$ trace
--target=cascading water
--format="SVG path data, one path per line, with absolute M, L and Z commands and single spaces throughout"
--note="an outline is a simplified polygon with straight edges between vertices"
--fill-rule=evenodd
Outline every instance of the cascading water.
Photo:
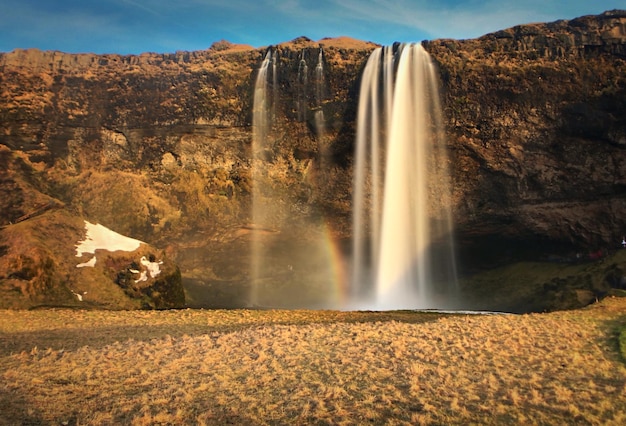
M 278 98 L 278 86 L 277 63 L 277 55 L 275 54 L 271 56 L 272 70 L 272 83 L 273 95 L 272 99 L 273 99 L 271 110 L 271 118 L 273 121 L 276 117 L 276 101 Z
M 340 304 L 341 308 L 393 309 L 450 308 L 449 300 L 456 282 L 452 240 L 449 181 L 438 94 L 433 65 L 421 45 L 411 44 L 380 48 L 373 52 L 364 70 L 359 103 L 355 159 L 354 204 L 354 256 L 353 291 L 347 303 Z M 289 215 L 299 209 L 302 201 L 277 190 L 276 180 L 287 163 L 292 167 L 302 167 L 300 173 L 308 179 L 301 182 L 303 189 L 316 175 L 304 175 L 312 163 L 278 156 L 273 146 L 281 142 L 279 132 L 282 115 L 277 118 L 278 84 L 278 52 L 270 48 L 259 67 L 255 86 L 253 108 L 252 179 L 252 248 L 250 306 L 285 306 L 303 299 L 304 281 L 309 290 L 308 299 L 325 307 L 324 300 L 342 300 L 340 294 L 324 296 L 333 285 L 329 278 L 338 276 L 336 271 L 321 262 L 328 254 L 325 223 L 317 223 L 315 214 Z M 324 170 L 325 145 L 324 98 L 324 53 L 320 48 L 314 73 L 309 77 L 304 51 L 299 59 L 295 98 L 299 121 L 307 121 L 308 106 L 314 114 L 315 135 L 319 145 L 320 158 L 316 170 Z M 305 203 L 308 212 L 316 207 Z M 307 91 L 315 95 L 307 99 Z
M 272 52 L 268 50 L 259 69 L 255 84 L 253 107 L 252 162 L 252 211 L 253 229 L 258 230 L 252 234 L 251 272 L 252 284 L 251 283 L 250 301 L 251 305 L 257 305 L 259 297 L 257 281 L 261 275 L 262 255 L 263 249 L 259 231 L 268 227 L 268 217 L 269 213 L 262 186 L 263 178 L 263 161 L 265 153 L 268 148 L 268 138 L 272 119 L 275 113 L 275 97 L 271 96 L 269 81 L 269 75 L 270 64 L 272 64 L 273 80 L 275 79 L 275 56 L 273 57 Z
M 323 137 L 325 130 L 325 121 L 322 106 L 324 86 L 325 85 L 324 80 L 323 57 L 323 50 L 320 48 L 318 59 L 318 62 L 315 69 L 315 100 L 316 104 L 315 121 L 317 131 L 319 138 Z
M 456 283 L 456 272 L 452 234 L 451 203 L 448 169 L 435 70 L 428 54 L 420 44 L 401 44 L 377 49 L 371 54 L 363 73 L 358 111 L 354 190 L 352 303 L 359 307 L 371 309 L 409 309 L 446 308 L 452 305 Z
M 300 61 L 298 66 L 297 83 L 297 95 L 296 104 L 298 119 L 298 121 L 303 122 L 306 120 L 306 114 L 307 104 L 306 99 L 308 80 L 308 67 L 306 61 L 304 57 L 304 51 L 302 51 Z
M 315 106 L 314 121 L 317 139 L 320 152 L 320 167 L 324 168 L 327 162 L 328 150 L 325 139 L 326 131 L 326 125 L 323 107 L 325 85 L 323 61 L 323 50 L 320 46 L 318 57 L 318 61 L 315 70 Z
M 269 89 L 268 78 L 268 73 L 269 65 L 272 60 L 272 52 L 268 51 L 265 56 L 263 61 L 258 71 L 255 85 L 253 105 L 253 155 L 256 156 L 265 148 L 270 122 L 270 106 L 271 100 L 268 93 Z
M 320 48 L 318 56 L 318 61 L 316 65 L 315 72 L 315 96 L 316 106 L 320 107 L 323 99 L 324 83 L 323 53 L 323 49 Z
M 321 185 L 317 179 L 321 168 L 313 158 L 299 159 L 285 147 L 285 135 L 282 130 L 288 125 L 297 127 L 303 139 L 307 138 L 312 142 L 315 138 L 308 122 L 313 116 L 307 116 L 311 106 L 320 107 L 325 89 L 313 85 L 323 84 L 323 66 L 319 64 L 320 71 L 315 73 L 315 82 L 308 75 L 305 50 L 298 59 L 297 78 L 295 86 L 288 71 L 292 69 L 288 56 L 279 56 L 280 49 L 271 47 L 258 68 L 255 83 L 253 107 L 253 129 L 251 167 L 252 208 L 251 223 L 246 226 L 244 235 L 250 238 L 251 252 L 248 307 L 328 307 L 341 297 L 334 280 L 337 275 L 326 231 L 327 227 L 316 201 L 311 195 L 316 185 Z M 299 122 L 291 123 L 285 117 L 291 113 L 288 94 L 293 94 Z M 314 91 L 319 94 L 314 101 L 306 96 Z M 283 63 L 289 65 L 281 69 Z

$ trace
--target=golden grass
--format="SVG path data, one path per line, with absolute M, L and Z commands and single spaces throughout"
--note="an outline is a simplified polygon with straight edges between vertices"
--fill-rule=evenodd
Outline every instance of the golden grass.
M 0 424 L 123 424 L 142 425 L 165 424 L 379 424 L 402 425 L 425 424 L 622 424 L 626 421 L 626 367 L 619 356 L 616 330 L 626 322 L 626 299 L 611 298 L 584 310 L 543 314 L 486 316 L 439 316 L 406 312 L 384 313 L 312 311 L 208 311 L 204 310 L 111 312 L 55 310 L 0 311 Z

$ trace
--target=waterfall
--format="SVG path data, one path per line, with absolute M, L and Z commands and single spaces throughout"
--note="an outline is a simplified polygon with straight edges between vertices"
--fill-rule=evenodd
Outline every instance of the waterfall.
M 268 227 L 268 219 L 269 213 L 262 186 L 264 171 L 263 163 L 265 154 L 268 149 L 268 139 L 271 126 L 271 120 L 275 112 L 275 99 L 270 91 L 269 82 L 269 68 L 272 63 L 273 81 L 276 75 L 275 64 L 275 57 L 269 49 L 259 68 L 255 83 L 253 105 L 252 152 L 252 213 L 253 229 L 261 230 Z M 254 232 L 252 236 L 251 271 L 252 281 L 250 295 L 250 302 L 253 306 L 258 304 L 258 293 L 257 282 L 262 274 L 261 269 L 263 253 L 262 243 L 259 232 Z M 275 91 L 276 84 L 272 84 Z
M 301 53 L 301 58 L 299 62 L 297 77 L 297 98 L 296 100 L 297 116 L 298 121 L 302 122 L 306 121 L 307 99 L 308 71 L 308 67 L 306 61 L 304 57 L 304 49 Z
M 273 100 L 271 112 L 271 117 L 273 121 L 276 117 L 276 106 L 278 98 L 278 87 L 277 64 L 277 55 L 276 53 L 271 57 L 272 67 L 272 76 Z
M 325 122 L 324 113 L 322 107 L 325 86 L 323 62 L 323 50 L 320 46 L 318 57 L 318 61 L 315 70 L 315 116 L 314 114 L 316 132 L 319 141 L 322 141 L 325 134 Z
M 353 197 L 353 253 L 352 298 L 356 303 L 375 309 L 449 308 L 456 286 L 456 272 L 450 208 L 451 202 L 447 156 L 443 134 L 435 68 L 428 54 L 420 44 L 402 44 L 376 49 L 369 58 L 363 74 L 358 108 Z
M 321 107 L 322 99 L 323 101 L 324 81 L 323 54 L 323 50 L 320 46 L 318 57 L 318 61 L 315 70 L 315 96 L 316 106 Z
M 337 284 L 341 275 L 335 267 L 338 261 L 328 233 L 328 226 L 313 195 L 315 188 L 324 184 L 324 144 L 320 136 L 324 133 L 316 126 L 325 124 L 321 110 L 325 92 L 323 53 L 319 53 L 315 72 L 310 73 L 306 63 L 308 50 L 303 50 L 293 68 L 287 56 L 278 56 L 279 48 L 269 48 L 256 72 L 252 118 L 251 192 L 252 210 L 245 234 L 250 240 L 249 307 L 328 307 L 331 302 L 335 308 L 342 296 L 341 287 Z M 280 101 L 289 99 L 288 94 L 295 95 L 297 118 L 307 124 L 297 123 L 296 127 L 307 144 L 317 141 L 320 154 L 319 163 L 313 158 L 301 159 L 284 149 L 285 134 L 281 131 L 287 123 L 289 112 Z M 289 70 L 297 71 L 297 75 L 289 76 Z
M 253 106 L 253 156 L 257 156 L 265 147 L 270 125 L 270 100 L 268 92 L 269 88 L 268 79 L 268 71 L 269 65 L 272 59 L 272 52 L 268 51 L 265 56 L 263 61 L 259 69 L 255 84 Z

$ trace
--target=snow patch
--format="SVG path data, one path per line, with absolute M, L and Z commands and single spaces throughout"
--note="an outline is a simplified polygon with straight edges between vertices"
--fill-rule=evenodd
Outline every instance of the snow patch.
M 97 261 L 96 256 L 96 250 L 104 250 L 112 252 L 117 251 L 124 251 L 131 252 L 137 250 L 143 242 L 120 234 L 113 231 L 100 224 L 95 224 L 85 221 L 86 236 L 84 240 L 77 243 L 76 248 L 76 256 L 81 257 L 86 253 L 95 255 L 90 260 L 76 265 L 77 268 L 90 267 L 94 267 Z M 134 282 L 139 283 L 158 276 L 161 272 L 160 266 L 164 261 L 158 261 L 152 262 L 145 256 L 141 256 L 140 263 L 145 270 L 141 271 L 134 269 L 128 269 L 131 273 L 140 275 Z
M 96 263 L 96 255 L 89 260 L 89 261 L 76 265 L 77 268 L 88 267 L 94 267 Z
M 96 250 L 106 250 L 111 252 L 118 251 L 124 251 L 131 252 L 137 250 L 143 242 L 138 240 L 119 234 L 100 224 L 95 224 L 85 221 L 85 225 L 86 233 L 85 240 L 78 242 L 76 246 L 76 257 L 82 257 L 85 253 L 94 255 L 89 261 L 76 265 L 77 268 L 90 267 L 94 267 L 97 260 L 95 254 Z
M 161 271 L 159 265 L 163 264 L 163 261 L 157 262 L 152 262 L 148 260 L 144 255 L 140 260 L 141 265 L 145 266 L 151 278 L 152 277 L 153 278 L 159 275 Z
M 118 251 L 124 251 L 131 252 L 137 250 L 143 242 L 138 240 L 119 234 L 100 224 L 95 224 L 85 221 L 86 236 L 84 241 L 80 241 L 76 246 L 76 256 L 79 257 L 86 253 L 95 254 L 95 250 L 106 250 L 111 252 Z
M 140 264 L 146 268 L 146 270 L 140 272 L 140 271 L 132 269 L 128 269 L 131 273 L 140 274 L 139 278 L 134 282 L 137 283 L 147 281 L 149 277 L 154 278 L 159 275 L 161 271 L 159 266 L 163 264 L 163 261 L 156 262 L 152 262 L 143 255 L 140 260 Z

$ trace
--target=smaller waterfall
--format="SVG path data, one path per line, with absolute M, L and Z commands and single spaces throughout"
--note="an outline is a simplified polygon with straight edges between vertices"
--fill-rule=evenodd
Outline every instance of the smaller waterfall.
M 325 85 L 324 71 L 323 54 L 323 50 L 320 46 L 318 56 L 318 60 L 315 69 L 315 106 L 314 121 L 320 156 L 320 168 L 325 168 L 328 160 L 328 149 L 325 138 L 326 134 L 326 125 L 323 108 Z
M 297 116 L 298 121 L 302 122 L 306 121 L 307 99 L 308 71 L 308 67 L 306 61 L 304 57 L 304 49 L 301 53 L 301 58 L 299 62 L 298 68 L 297 81 L 297 98 L 296 100 Z
M 323 50 L 320 46 L 318 57 L 318 61 L 315 70 L 315 99 L 317 107 L 321 107 L 322 102 L 323 98 L 324 86 L 324 77 L 323 54 Z
M 308 149 L 317 141 L 322 154 L 323 142 L 318 139 L 320 132 L 312 127 L 324 124 L 321 109 L 325 90 L 323 56 L 320 51 L 314 73 L 308 69 L 306 60 L 313 50 L 306 48 L 291 63 L 288 56 L 279 56 L 280 48 L 273 47 L 265 54 L 256 72 L 253 106 L 253 128 L 251 166 L 251 187 L 252 213 L 245 235 L 250 240 L 249 307 L 328 307 L 327 303 L 338 303 L 342 295 L 336 283 L 339 275 L 334 267 L 333 248 L 329 243 L 328 228 L 312 191 L 324 184 L 319 179 L 324 179 L 323 157 L 318 165 L 312 157 L 300 159 L 284 148 L 283 126 L 293 125 Z M 291 123 L 286 119 L 295 105 L 293 112 L 301 122 Z M 283 105 L 282 100 L 289 101 L 292 94 L 296 104 Z M 313 112 L 320 120 L 313 122 Z
M 271 117 L 273 121 L 276 117 L 276 106 L 278 98 L 278 86 L 277 63 L 277 53 L 274 53 L 271 58 L 272 64 L 272 80 L 273 98 L 272 96 L 273 102 L 272 104 Z
M 270 213 L 262 185 L 264 178 L 264 169 L 263 165 L 265 153 L 269 149 L 268 140 L 271 127 L 271 121 L 275 113 L 275 103 L 276 98 L 270 90 L 269 77 L 270 64 L 272 64 L 272 83 L 274 80 L 276 71 L 275 66 L 276 62 L 271 50 L 268 50 L 259 68 L 255 84 L 253 106 L 252 153 L 252 220 L 255 228 L 262 229 L 267 227 Z M 251 272 L 252 284 L 251 288 L 250 301 L 253 305 L 258 304 L 258 289 L 256 284 L 261 274 L 263 251 L 262 242 L 257 232 L 252 235 Z M 276 84 L 272 84 L 275 92 Z
M 255 84 L 253 106 L 253 156 L 258 155 L 265 147 L 266 142 L 270 125 L 270 106 L 271 100 L 268 93 L 269 89 L 268 78 L 268 71 L 269 65 L 272 60 L 272 52 L 268 50 L 260 67 L 257 76 Z

